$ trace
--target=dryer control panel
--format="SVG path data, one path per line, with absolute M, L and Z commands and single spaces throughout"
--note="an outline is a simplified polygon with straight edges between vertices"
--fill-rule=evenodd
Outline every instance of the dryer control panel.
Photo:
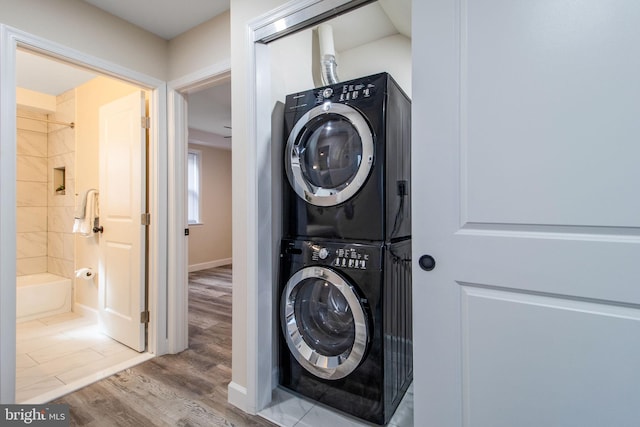
M 363 98 L 369 98 L 375 94 L 376 86 L 375 84 L 364 82 L 350 82 L 348 83 L 319 89 L 316 94 L 315 104 L 321 104 L 327 101 L 335 101 L 342 102 L 360 99 Z
M 285 112 L 306 111 L 317 105 L 323 104 L 326 102 L 340 102 L 349 103 L 353 101 L 362 101 L 370 98 L 374 98 L 378 91 L 385 90 L 384 81 L 384 73 L 377 74 L 314 89 L 289 95 L 286 97 L 285 108 Z

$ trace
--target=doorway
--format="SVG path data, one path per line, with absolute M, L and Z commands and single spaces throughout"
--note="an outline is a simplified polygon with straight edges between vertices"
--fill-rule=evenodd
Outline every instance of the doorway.
M 264 82 L 265 76 L 273 77 L 272 60 L 277 59 L 271 49 L 271 42 L 292 33 L 297 36 L 300 28 L 308 28 L 335 15 L 362 4 L 357 1 L 341 1 L 339 10 L 320 3 L 308 8 L 301 5 L 275 10 L 249 22 L 249 36 L 244 44 L 232 46 L 237 49 L 241 47 L 248 52 L 247 59 L 241 58 L 234 62 L 234 68 L 247 70 L 247 91 L 250 95 L 245 103 L 252 113 L 234 120 L 236 126 L 241 129 L 238 137 L 245 136 L 247 141 L 247 160 L 243 159 L 248 183 L 248 195 L 240 200 L 253 215 L 248 215 L 246 233 L 247 247 L 239 249 L 246 252 L 248 269 L 246 282 L 247 286 L 245 309 L 249 328 L 234 335 L 234 340 L 247 344 L 247 376 L 245 382 L 240 368 L 237 383 L 231 383 L 228 390 L 236 389 L 233 402 L 239 406 L 253 410 L 264 408 L 272 398 L 270 392 L 275 386 L 274 361 L 257 356 L 260 348 L 272 346 L 279 332 L 274 317 L 275 303 L 264 303 L 263 295 L 272 294 L 270 283 L 277 283 L 275 269 L 277 254 L 273 247 L 258 251 L 252 250 L 252 245 L 258 245 L 268 239 L 274 243 L 277 239 L 277 231 L 270 216 L 262 214 L 272 208 L 273 188 L 279 188 L 279 179 L 273 180 L 273 172 L 263 165 L 276 161 L 264 142 L 271 139 L 273 126 L 267 119 L 273 111 L 274 94 L 274 84 L 269 81 Z M 368 60 L 384 61 L 392 55 L 381 55 L 378 48 L 366 53 L 361 49 L 362 55 L 350 62 L 357 76 L 386 70 L 355 69 L 357 65 L 372 64 Z M 306 64 L 314 59 L 310 53 L 308 61 L 295 61 L 295 67 L 301 67 L 307 82 L 303 87 L 288 87 L 286 93 L 290 93 L 316 86 L 308 82 L 312 80 L 311 67 Z M 279 78 L 280 86 L 298 85 L 299 80 L 286 73 L 286 78 Z M 368 19 L 364 19 L 351 26 L 352 34 L 359 34 L 358 25 L 373 27 Z M 341 79 L 347 79 L 351 75 L 343 73 L 338 64 L 338 73 Z M 310 52 L 292 48 L 288 52 Z M 289 25 L 283 29 L 281 24 L 286 21 Z M 261 279 L 270 276 L 271 281 Z M 243 17 L 249 21 L 251 15 Z M 407 22 L 411 22 L 409 12 Z M 289 40 L 282 39 L 283 44 Z
M 188 287 L 205 287 L 214 293 L 208 297 L 216 295 L 223 289 L 217 286 L 224 281 L 228 288 L 222 291 L 229 296 L 229 304 L 224 304 L 230 313 L 232 266 L 232 185 L 231 166 L 232 144 L 231 115 L 231 80 L 227 77 L 212 84 L 183 93 L 188 104 L 187 123 L 187 145 L 186 168 L 187 176 L 185 189 L 187 213 L 187 260 L 188 280 L 184 283 Z M 190 322 L 200 317 L 197 313 L 189 312 Z M 208 303 L 216 306 L 221 300 L 211 298 Z M 196 305 L 192 299 L 189 303 L 190 310 Z M 191 299 L 195 292 L 191 288 L 188 292 Z M 205 323 L 212 322 L 209 318 Z M 219 277 L 225 278 L 220 282 Z
M 65 393 L 101 373 L 105 375 L 149 358 L 145 351 L 145 327 L 138 316 L 123 324 L 113 324 L 126 316 L 117 308 L 132 306 L 129 293 L 143 300 L 137 304 L 144 308 L 146 293 L 145 226 L 136 244 L 130 244 L 128 239 L 109 237 L 124 227 L 122 206 L 132 204 L 132 210 L 146 212 L 146 160 L 126 162 L 127 148 L 113 142 L 122 141 L 133 146 L 134 156 L 146 156 L 147 137 L 143 128 L 131 136 L 118 133 L 119 124 L 126 120 L 139 122 L 141 115 L 146 115 L 149 93 L 136 86 L 24 50 L 17 50 L 17 226 L 16 231 L 18 284 L 17 297 L 16 402 L 44 402 Z M 130 266 L 137 273 L 130 282 L 122 281 L 122 267 L 114 270 L 105 263 L 122 255 L 123 249 Z M 111 290 L 116 282 L 137 288 Z M 41 296 L 41 303 L 35 304 L 29 293 L 34 291 Z M 133 170 L 121 170 L 120 164 L 138 164 Z M 139 212 L 129 223 L 139 229 Z M 128 248 L 137 248 L 137 256 L 130 254 Z M 134 191 L 138 193 L 127 198 L 125 193 Z M 119 181 L 118 189 L 108 185 Z M 83 226 L 82 216 L 87 218 L 87 226 Z M 136 235 L 129 230 L 122 229 L 125 234 Z M 103 234 L 104 226 L 112 232 Z M 92 224 L 94 216 L 100 223 Z M 118 162 L 107 161 L 118 157 Z
M 226 256 L 224 251 L 212 255 L 209 251 L 204 258 L 197 260 L 189 255 L 189 235 L 192 227 L 200 228 L 195 219 L 193 225 L 189 225 L 188 192 L 188 157 L 190 138 L 195 142 L 193 149 L 201 151 L 201 147 L 225 153 L 230 157 L 231 150 L 230 107 L 230 63 L 224 62 L 172 81 L 168 85 L 168 148 L 173 157 L 174 167 L 168 170 L 168 216 L 173 219 L 168 226 L 168 245 L 173 251 L 174 256 L 167 260 L 170 277 L 168 284 L 168 293 L 172 297 L 167 301 L 169 314 L 167 352 L 176 353 L 188 348 L 189 344 L 188 293 L 189 271 L 212 267 L 227 265 L 231 263 L 231 255 Z M 201 176 L 198 180 L 205 192 L 208 184 Z M 231 189 L 230 176 L 227 186 L 226 191 Z M 204 233 L 204 238 L 211 233 L 215 234 L 215 230 Z M 201 205 L 197 213 L 203 214 Z M 212 92 L 219 92 L 212 96 Z
M 231 219 L 231 163 L 232 141 L 231 118 L 231 82 L 229 77 L 207 87 L 189 91 L 186 97 L 188 106 L 187 186 L 186 184 L 188 235 L 188 271 L 193 272 L 231 264 L 232 250 Z

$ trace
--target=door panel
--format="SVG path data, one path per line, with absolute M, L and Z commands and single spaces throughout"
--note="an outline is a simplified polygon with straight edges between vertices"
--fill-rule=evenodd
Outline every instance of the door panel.
M 640 182 L 640 170 L 637 166 L 640 148 L 635 137 L 640 133 L 640 122 L 637 118 L 638 85 L 627 84 L 636 81 L 640 60 L 628 52 L 638 52 L 634 40 L 637 36 L 636 22 L 640 14 L 627 6 L 629 2 L 602 3 L 596 0 L 584 2 L 579 6 L 569 1 L 539 1 L 514 4 L 503 0 L 492 0 L 488 2 L 461 2 L 463 18 L 461 49 L 461 157 L 464 162 L 462 194 L 466 207 L 463 217 L 464 222 L 499 224 L 575 225 L 610 227 L 640 227 L 640 203 L 636 182 Z M 496 16 L 487 15 L 490 10 L 500 11 Z
M 104 274 L 105 284 L 128 284 L 132 275 L 132 258 L 137 255 L 133 250 L 132 245 L 109 241 L 105 244 L 104 253 L 105 264 L 109 266 L 117 266 L 117 268 L 110 268 L 105 270 Z M 136 312 L 131 310 L 131 293 L 126 286 L 109 286 L 104 295 L 105 297 L 103 309 L 110 313 L 129 318 Z
M 138 351 L 145 351 L 145 324 L 141 322 L 141 314 L 145 309 L 145 226 L 141 224 L 141 214 L 146 212 L 145 164 L 146 160 L 146 131 L 141 125 L 141 118 L 145 116 L 145 100 L 143 92 L 136 92 L 100 107 L 100 223 L 105 230 L 100 236 L 99 311 L 101 326 L 107 335 Z
M 584 425 L 580 420 L 594 426 L 622 426 L 640 418 L 640 410 L 635 403 L 640 379 L 640 371 L 628 368 L 635 365 L 640 357 L 640 347 L 630 337 L 640 336 L 640 311 L 633 308 L 577 300 L 518 293 L 462 285 L 462 340 L 465 426 L 559 426 Z M 497 349 L 495 343 L 509 343 Z
M 414 60 L 413 229 L 414 255 L 431 254 L 437 262 L 431 273 L 414 268 L 415 359 L 425 361 L 415 365 L 415 425 L 454 426 L 569 426 L 634 425 L 640 413 L 632 397 L 640 394 L 640 375 L 627 370 L 640 355 L 640 340 L 633 339 L 640 331 L 640 204 L 639 183 L 640 86 L 635 83 L 640 70 L 636 42 L 639 36 L 640 5 L 632 1 L 615 2 L 554 0 L 530 2 L 499 0 L 479 3 L 460 0 L 414 2 Z

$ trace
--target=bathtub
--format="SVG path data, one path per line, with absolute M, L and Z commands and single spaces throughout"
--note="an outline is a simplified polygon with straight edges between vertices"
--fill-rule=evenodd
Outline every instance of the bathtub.
M 42 273 L 32 275 L 20 276 L 17 277 L 17 295 L 16 318 L 17 322 L 21 322 L 40 318 L 71 311 L 72 280 L 49 273 Z

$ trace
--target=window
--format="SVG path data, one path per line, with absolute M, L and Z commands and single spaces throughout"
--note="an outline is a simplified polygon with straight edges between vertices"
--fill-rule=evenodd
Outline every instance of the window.
M 200 217 L 201 195 L 201 152 L 197 150 L 188 150 L 187 168 L 188 206 L 188 224 L 199 224 L 201 219 Z

